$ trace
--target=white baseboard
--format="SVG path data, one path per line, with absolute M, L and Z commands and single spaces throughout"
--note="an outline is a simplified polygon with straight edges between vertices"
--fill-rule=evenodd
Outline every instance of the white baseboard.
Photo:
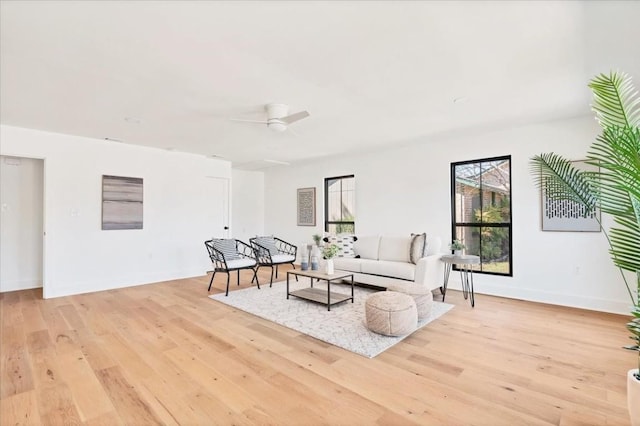
M 151 274 L 144 275 L 133 280 L 131 278 L 111 279 L 104 281 L 94 281 L 78 282 L 71 286 L 57 287 L 53 284 L 49 284 L 44 288 L 43 295 L 45 299 L 89 293 L 116 289 L 156 283 L 166 281 L 197 277 L 205 275 L 205 269 L 187 271 L 163 271 Z
M 624 301 L 603 299 L 586 297 L 580 295 L 566 294 L 554 292 L 546 292 L 537 290 L 518 288 L 514 288 L 510 286 L 485 283 L 478 285 L 477 281 L 474 289 L 476 294 L 483 294 L 507 298 L 563 306 L 605 312 L 617 314 L 628 315 L 631 309 L 631 305 L 630 301 Z M 459 281 L 450 280 L 447 287 L 456 290 L 461 290 L 461 285 Z
M 5 280 L 0 283 L 0 293 L 12 291 L 25 290 L 37 288 L 42 288 L 42 280 L 31 280 Z

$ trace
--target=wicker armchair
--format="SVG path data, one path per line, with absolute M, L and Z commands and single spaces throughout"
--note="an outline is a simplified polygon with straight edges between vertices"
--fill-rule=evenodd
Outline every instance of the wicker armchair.
M 270 287 L 272 286 L 274 275 L 274 265 L 276 279 L 278 275 L 278 265 L 285 264 L 291 264 L 295 270 L 294 262 L 297 254 L 297 247 L 279 238 L 270 237 L 255 237 L 250 239 L 250 243 L 255 252 L 258 265 L 256 269 L 263 267 L 271 267 Z
M 210 291 L 214 277 L 217 272 L 223 272 L 227 274 L 227 283 L 225 296 L 228 296 L 229 288 L 230 273 L 237 270 L 237 278 L 238 286 L 240 283 L 240 270 L 247 269 L 251 269 L 253 272 L 252 284 L 255 279 L 258 289 L 260 288 L 257 276 L 257 266 L 258 264 L 254 250 L 251 246 L 237 239 L 213 239 L 204 242 L 214 268 L 209 285 L 208 291 Z

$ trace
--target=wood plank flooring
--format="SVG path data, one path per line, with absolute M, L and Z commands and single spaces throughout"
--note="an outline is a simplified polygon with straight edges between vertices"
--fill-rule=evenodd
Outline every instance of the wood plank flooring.
M 449 291 L 446 301 L 457 306 L 450 312 L 377 357 L 370 360 L 208 299 L 208 276 L 42 301 L 40 289 L 0 294 L 0 425 L 139 425 L 156 424 L 179 425 L 541 425 L 630 425 L 626 405 L 626 371 L 635 366 L 635 355 L 620 348 L 628 341 L 624 316 L 476 295 L 476 309 L 472 309 L 459 292 Z M 224 292 L 225 276 L 217 276 L 210 294 Z M 240 288 L 250 287 L 251 274 L 242 272 Z M 261 282 L 268 282 L 268 270 L 262 271 Z M 231 288 L 238 289 L 233 278 Z

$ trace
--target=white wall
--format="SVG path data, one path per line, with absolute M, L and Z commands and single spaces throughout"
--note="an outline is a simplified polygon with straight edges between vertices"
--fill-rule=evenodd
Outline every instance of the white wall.
M 264 186 L 264 173 L 259 171 L 248 171 L 232 169 L 232 206 L 233 216 L 232 229 L 232 237 L 243 241 L 249 244 L 249 238 L 264 234 L 264 201 L 265 197 Z
M 208 176 L 231 177 L 230 163 L 205 157 L 80 137 L 31 130 L 3 125 L 0 129 L 1 148 L 0 154 L 45 159 L 45 179 L 44 226 L 46 233 L 44 248 L 44 298 L 53 297 L 202 275 L 211 266 L 202 242 L 213 233 L 205 212 L 215 206 L 216 201 L 205 193 L 204 179 Z M 138 177 L 144 179 L 144 230 L 101 231 L 101 179 L 103 174 Z
M 407 235 L 412 232 L 423 232 L 442 236 L 445 241 L 450 240 L 450 163 L 511 154 L 512 163 L 513 278 L 476 274 L 476 292 L 612 312 L 627 313 L 630 301 L 618 271 L 613 267 L 607 253 L 607 245 L 603 233 L 541 232 L 540 195 L 531 178 L 528 162 L 534 154 L 553 151 L 572 159 L 584 159 L 587 149 L 600 130 L 592 117 L 574 119 L 526 126 L 484 134 L 471 134 L 410 145 L 391 150 L 367 153 L 267 171 L 265 177 L 265 230 L 299 243 L 311 241 L 311 234 L 323 230 L 323 178 L 355 173 L 356 185 L 356 234 Z M 296 187 L 317 187 L 317 202 L 318 222 L 315 228 L 296 226 Z M 452 273 L 450 285 L 459 287 L 459 276 Z
M 43 219 L 43 160 L 0 156 L 0 203 L 1 207 L 0 232 L 0 292 L 10 291 L 42 287 Z

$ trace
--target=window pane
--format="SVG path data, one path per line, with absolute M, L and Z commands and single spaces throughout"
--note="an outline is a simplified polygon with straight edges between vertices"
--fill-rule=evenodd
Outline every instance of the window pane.
M 455 202 L 456 206 L 455 218 L 456 222 L 472 223 L 477 222 L 475 212 L 480 209 L 480 181 L 481 171 L 480 164 L 476 163 L 455 166 L 456 198 Z
M 511 214 L 510 211 L 510 169 L 508 160 L 496 160 L 498 161 L 482 162 L 481 167 L 482 171 L 481 178 L 483 198 L 482 201 L 482 213 L 476 211 L 476 220 L 485 223 L 509 223 Z
M 482 271 L 509 274 L 510 270 L 509 260 L 510 256 L 509 249 L 510 245 L 509 236 L 509 231 L 507 227 L 481 227 L 481 253 Z
M 325 207 L 325 231 L 332 233 L 353 233 L 355 227 L 353 222 L 355 221 L 355 176 L 346 176 L 348 177 L 330 178 L 325 179 L 325 185 L 327 205 Z M 350 222 L 340 224 L 334 222 Z
M 351 223 L 341 223 L 339 224 L 328 224 L 327 232 L 331 233 L 332 234 L 351 234 L 355 233 L 355 225 Z
M 341 196 L 340 190 L 336 192 L 329 192 L 328 197 L 328 221 L 341 221 L 341 204 L 340 200 Z

